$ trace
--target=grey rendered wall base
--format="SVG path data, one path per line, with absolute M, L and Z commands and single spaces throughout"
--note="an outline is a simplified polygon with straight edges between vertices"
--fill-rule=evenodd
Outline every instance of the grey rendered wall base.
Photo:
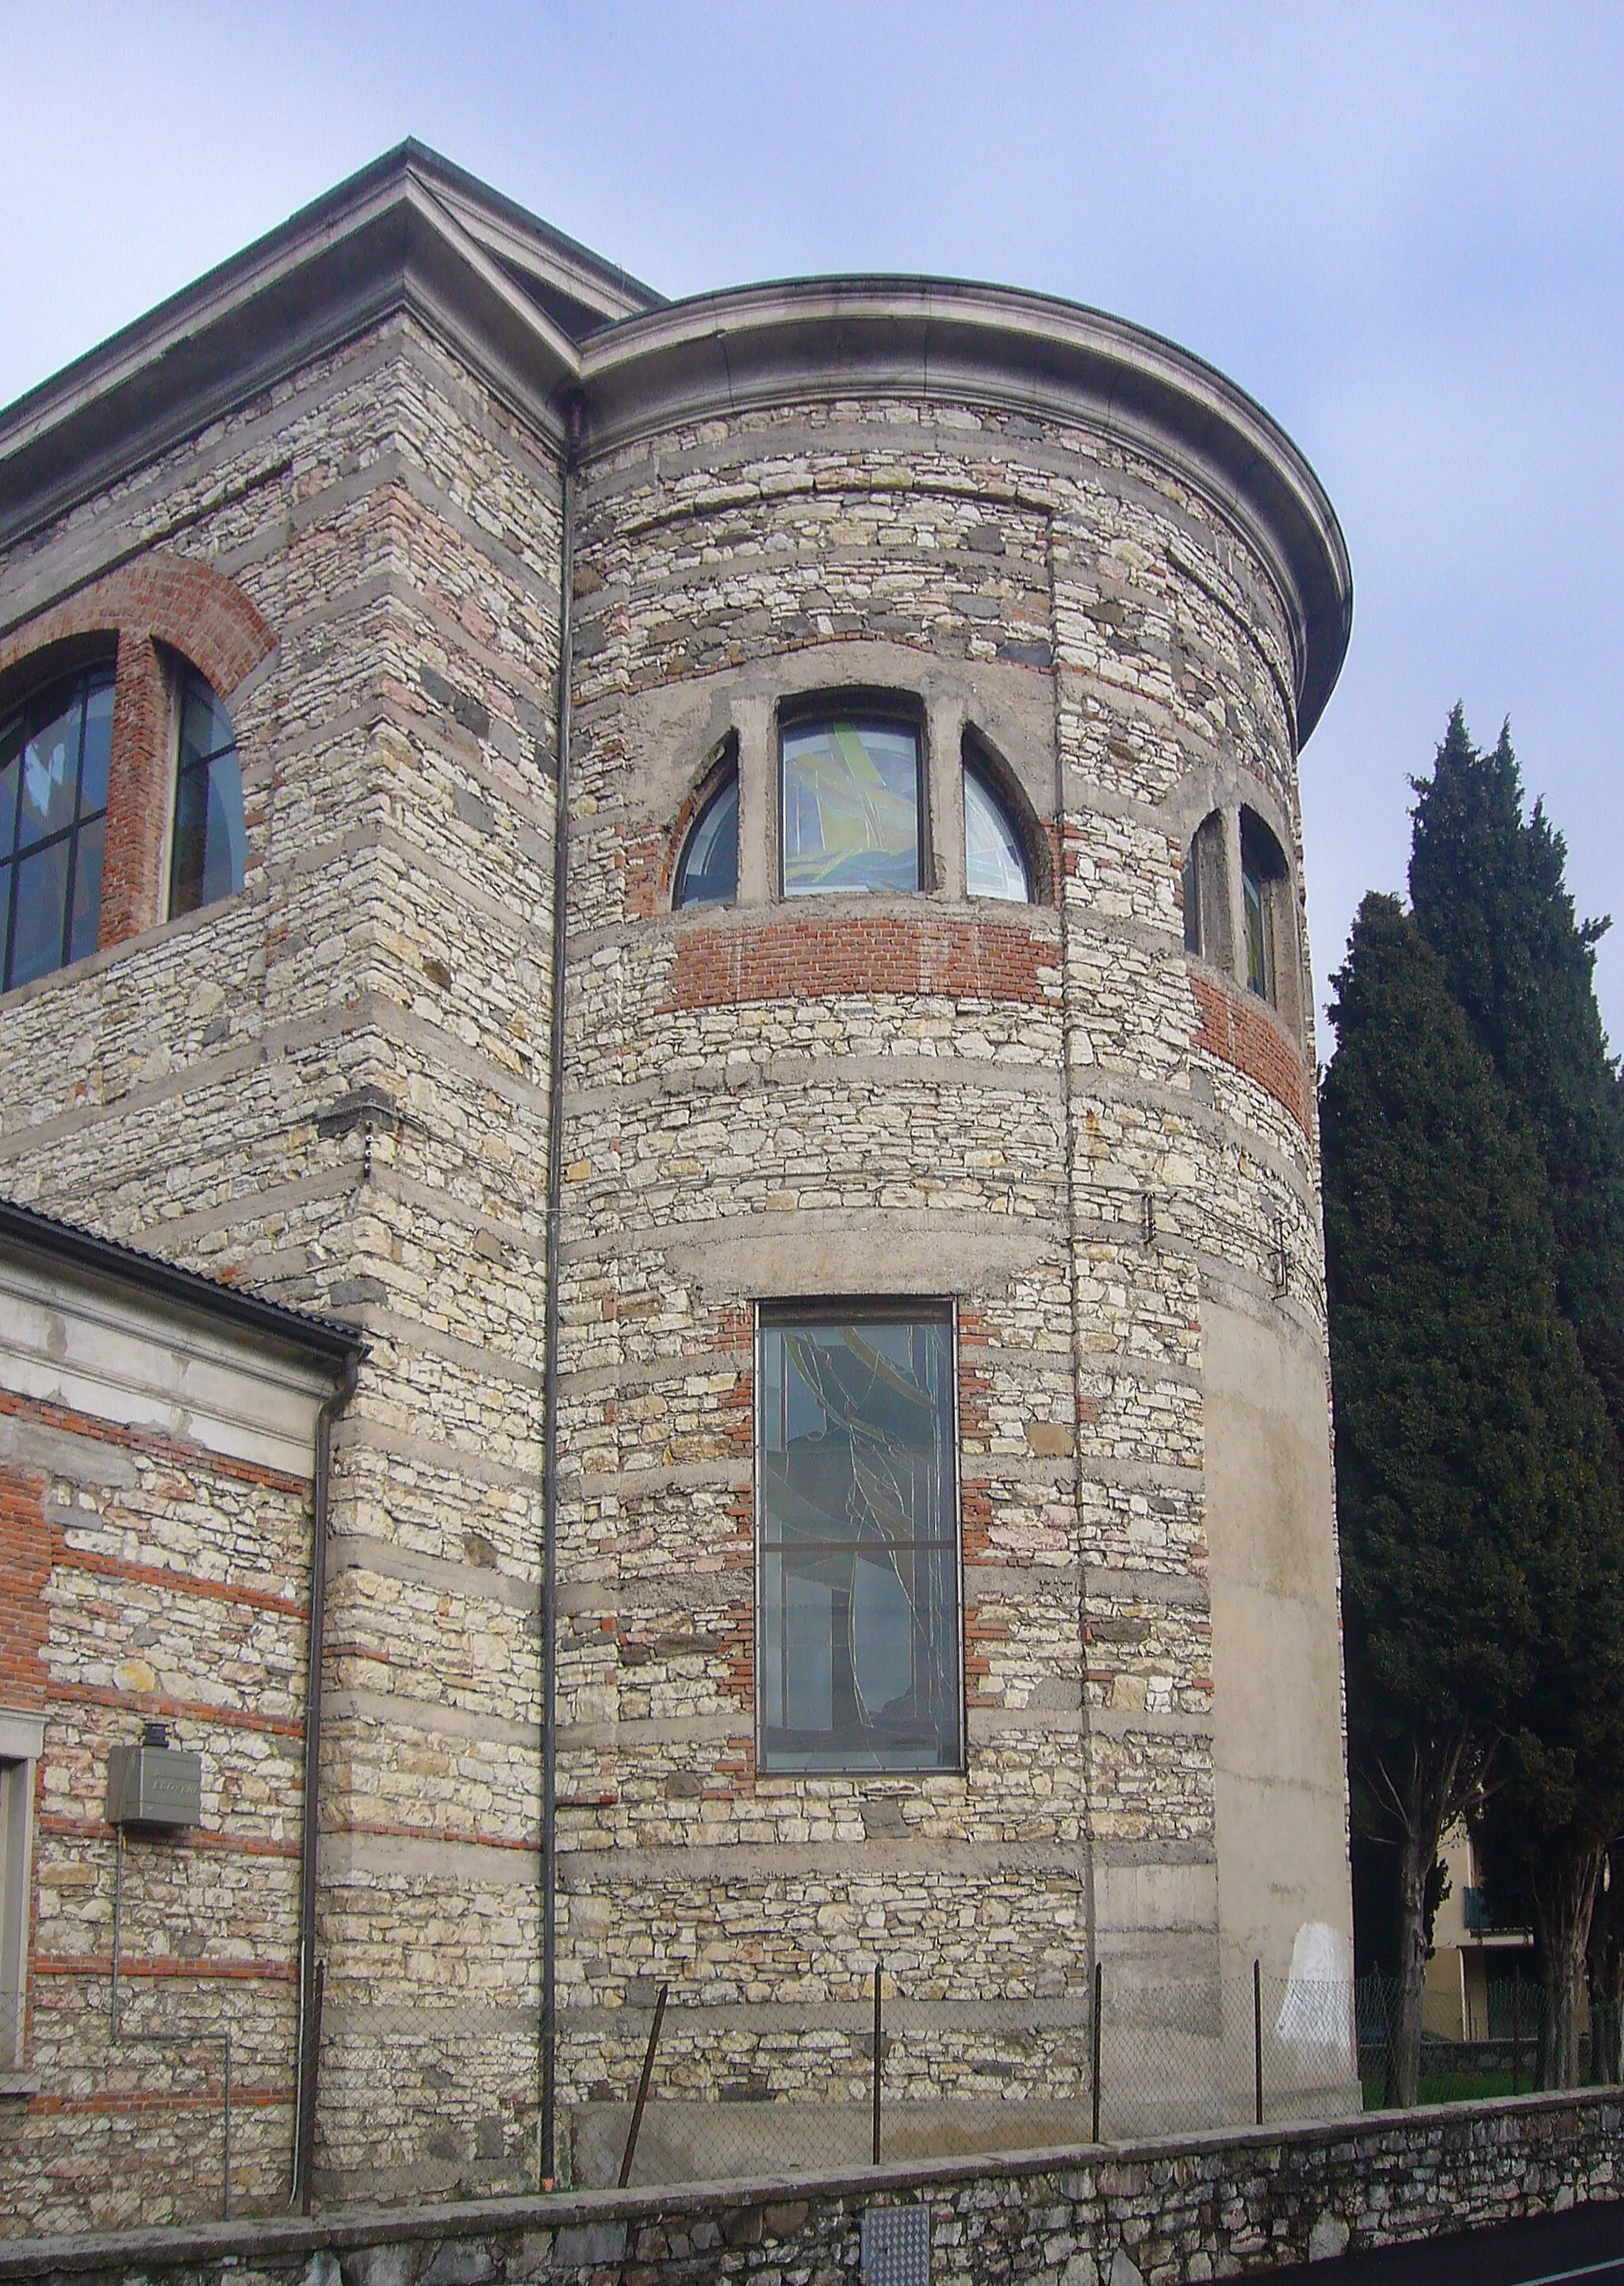
M 1013 2276 L 1052 2286 L 1174 2286 L 1441 2235 L 1617 2197 L 1624 2099 L 1617 2088 L 1367 2117 L 1356 2122 L 1027 2154 L 977 2163 L 939 2161 L 728 2184 L 522 2199 L 10 2243 L 0 2248 L 0 2281 L 95 2281 L 95 2286 L 591 2286 L 620 2276 L 639 2286 L 690 2286 L 709 2279 L 834 2281 L 860 2276 L 860 2220 L 866 2207 L 919 2203 L 930 2206 L 935 2286 L 969 2286 Z

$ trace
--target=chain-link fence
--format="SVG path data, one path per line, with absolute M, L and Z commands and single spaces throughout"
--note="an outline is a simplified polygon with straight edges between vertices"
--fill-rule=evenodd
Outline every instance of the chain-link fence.
M 1424 1994 L 1417 2101 L 1424 2104 L 1480 2101 L 1501 2095 L 1531 2093 L 1561 2081 L 1543 1987 L 1530 1978 L 1513 1975 L 1454 1990 L 1430 1989 Z M 1394 2050 L 1401 1996 L 1397 1980 L 1371 1975 L 1359 1981 L 1356 1994 L 1361 2078 L 1365 2109 L 1383 2108 L 1395 2101 Z M 1580 2015 L 1571 2077 L 1580 2085 L 1612 2085 L 1624 2077 L 1624 2013 L 1617 2001 L 1597 1998 Z
M 1273 1979 L 1157 1986 L 1102 1969 L 1072 1990 L 1007 1998 L 962 1998 L 881 1973 L 876 1997 L 802 2014 L 786 2006 L 710 2006 L 669 1989 L 663 2007 L 581 2012 L 561 2040 L 561 2178 L 582 2187 L 822 2170 L 871 2161 L 1057 2147 L 1274 2119 L 1345 2116 L 1361 2109 L 1353 1989 Z
M 1400 1993 L 1391 1979 L 1330 1983 L 1267 1976 L 1157 1985 L 1106 1965 L 1063 1990 L 1010 1997 L 961 1997 L 934 1982 L 886 1973 L 846 2003 L 710 2001 L 676 1983 L 639 1992 L 636 2005 L 564 2007 L 558 2041 L 556 2180 L 565 2188 L 679 2182 L 830 2171 L 881 2159 L 1006 2153 L 1264 2123 L 1348 2117 L 1391 2103 Z M 322 2034 L 320 2196 L 486 2195 L 535 2187 L 541 2176 L 537 2022 L 530 2008 L 391 2010 L 329 1998 Z M 1471 2101 L 1539 2087 L 1550 2054 L 1537 1985 L 1510 1980 L 1479 1989 L 1476 2015 L 1446 2033 L 1436 2001 L 1424 2014 L 1420 2101 Z M 1617 2077 L 1617 2010 L 1586 2026 L 1581 2070 Z

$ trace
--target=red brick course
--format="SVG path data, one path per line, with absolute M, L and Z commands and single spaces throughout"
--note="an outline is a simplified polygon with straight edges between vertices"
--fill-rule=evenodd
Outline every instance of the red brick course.
M 86 635 L 135 634 L 163 642 L 192 660 L 226 701 L 248 672 L 274 647 L 276 637 L 263 616 L 240 589 L 210 568 L 157 548 L 83 587 L 59 604 L 46 610 L 0 641 L 0 690 L 12 681 L 12 670 L 52 645 Z
M 1311 1082 L 1302 1057 L 1256 1001 L 1212 977 L 1192 973 L 1189 981 L 1199 1015 L 1192 1044 L 1221 1058 L 1259 1084 L 1289 1112 L 1306 1134 L 1311 1133 Z
M 0 1700 L 17 1711 L 44 1707 L 49 1679 L 43 1655 L 49 1627 L 45 1595 L 51 1567 L 51 1539 L 43 1506 L 45 1479 L 0 1467 Z
M 211 1451 L 207 1452 L 155 1433 L 105 1421 L 50 1401 L 26 1397 L 0 1389 L 0 1413 L 33 1420 L 67 1434 L 90 1438 L 170 1460 L 189 1470 L 201 1467 L 235 1481 L 291 1493 L 302 1492 L 310 1481 L 308 1475 L 298 1476 Z
M 798 912 L 748 927 L 713 925 L 686 929 L 678 938 L 670 1010 L 852 995 L 937 995 L 955 999 L 1012 1002 L 1039 1005 L 1059 999 L 1059 954 L 1052 938 L 1020 926 L 902 914 L 829 920 Z

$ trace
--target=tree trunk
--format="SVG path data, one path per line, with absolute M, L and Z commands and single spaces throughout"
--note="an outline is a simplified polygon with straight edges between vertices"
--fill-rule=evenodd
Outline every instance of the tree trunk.
M 1397 1903 L 1398 2018 L 1390 2052 L 1386 2101 L 1406 2109 L 1418 2102 L 1424 1988 L 1428 1950 L 1427 1894 L 1444 1829 L 1461 1809 L 1462 1773 L 1466 1767 L 1470 1735 L 1463 1730 L 1441 1740 L 1432 1739 L 1413 1747 L 1406 1787 L 1388 1789 L 1401 1817 Z
M 1400 1842 L 1398 1894 L 1399 2005 L 1389 2077 L 1389 2101 L 1401 2109 L 1414 2106 L 1418 2100 L 1423 2003 L 1426 1959 L 1425 1897 L 1440 1835 L 1435 1827 L 1429 1839 L 1425 1832 L 1412 1826 Z
M 1534 1877 L 1533 1890 L 1534 1929 L 1542 1957 L 1543 2006 L 1540 2047 L 1540 2083 L 1548 2089 L 1567 2089 L 1582 2084 L 1581 2037 L 1585 2008 L 1585 1966 L 1594 1904 L 1606 1853 L 1604 1844 L 1563 1843 L 1554 1836 L 1552 1850 Z
M 1612 2085 L 1624 2082 L 1624 1849 L 1615 1845 L 1608 1858 L 1606 1887 L 1597 1894 L 1593 1909 L 1587 1960 L 1590 2001 L 1591 2038 L 1591 2079 L 1593 2084 Z

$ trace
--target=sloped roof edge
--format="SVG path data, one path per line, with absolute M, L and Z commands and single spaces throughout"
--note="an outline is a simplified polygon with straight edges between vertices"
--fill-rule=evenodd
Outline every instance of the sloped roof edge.
M 63 1263 L 142 1293 L 172 1302 L 319 1359 L 335 1368 L 366 1352 L 367 1342 L 358 1329 L 336 1320 L 317 1316 L 230 1285 L 19 1203 L 0 1198 L 0 1240 L 32 1255 Z
M 459 350 L 545 429 L 556 430 L 555 393 L 578 373 L 577 346 L 555 317 L 514 275 L 522 267 L 535 282 L 551 260 L 565 299 L 593 290 L 609 323 L 628 301 L 634 283 L 411 142 L 388 154 L 0 412 L 0 547 L 36 529 L 267 387 L 404 307 L 455 335 Z

